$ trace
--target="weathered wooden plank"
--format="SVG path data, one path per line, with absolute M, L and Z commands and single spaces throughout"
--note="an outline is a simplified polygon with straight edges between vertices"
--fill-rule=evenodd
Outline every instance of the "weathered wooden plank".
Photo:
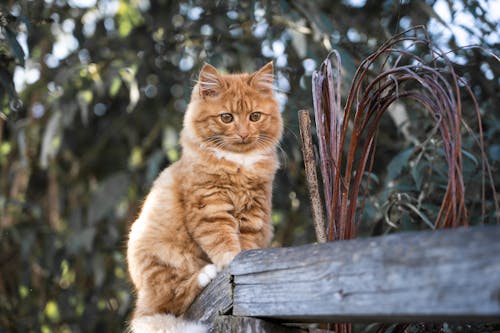
M 249 317 L 227 316 L 220 316 L 215 319 L 211 333 L 285 333 L 333 333 L 332 331 L 315 328 L 305 328 L 286 326 L 256 318 Z
M 232 303 L 232 295 L 230 277 L 228 270 L 225 270 L 217 275 L 217 276 L 202 292 L 195 300 L 183 317 L 187 319 L 201 322 L 208 325 L 212 325 L 212 324 L 218 315 L 224 314 L 230 311 Z
M 284 326 L 259 319 L 255 318 L 231 316 L 218 316 L 213 325 L 213 333 L 287 333 L 308 333 L 308 331 L 297 328 L 289 327 Z
M 210 333 L 228 333 L 226 332 L 236 333 L 325 333 L 330 331 L 313 328 L 303 329 L 295 327 L 289 327 L 254 318 L 225 315 L 232 312 L 232 288 L 229 271 L 225 270 L 218 275 L 202 292 L 195 300 L 186 313 L 184 317 L 189 320 L 202 322 L 210 327 Z
M 240 254 L 229 268 L 234 280 L 233 301 L 233 315 L 269 318 L 289 321 L 328 322 L 365 321 L 396 322 L 462 320 L 481 320 L 500 321 L 500 226 L 485 226 L 465 229 L 410 233 L 400 233 L 382 237 L 287 248 L 248 251 Z

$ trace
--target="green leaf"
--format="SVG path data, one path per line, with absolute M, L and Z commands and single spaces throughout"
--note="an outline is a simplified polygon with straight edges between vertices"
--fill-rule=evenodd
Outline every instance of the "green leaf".
M 26 286 L 24 285 L 20 285 L 18 289 L 19 295 L 22 298 L 20 299 L 25 299 L 29 294 L 30 293 L 30 289 Z
M 59 321 L 60 317 L 60 315 L 58 305 L 55 300 L 48 301 L 45 307 L 45 311 L 44 311 L 47 318 L 48 318 L 52 321 L 55 322 Z
M 143 23 L 143 19 L 139 9 L 135 6 L 124 1 L 121 1 L 117 14 L 118 28 L 119 35 L 122 37 L 126 37 L 129 35 L 133 28 Z
M 427 166 L 427 162 L 420 162 L 412 168 L 411 169 L 411 174 L 414 181 L 417 189 L 421 190 L 423 182 L 423 173 Z
M 387 182 L 394 180 L 394 179 L 400 175 L 404 167 L 408 165 L 408 162 L 410 158 L 414 151 L 414 149 L 413 148 L 409 148 L 405 150 L 396 155 L 387 166 Z
M 132 148 L 129 158 L 129 167 L 134 170 L 135 169 L 139 168 L 142 165 L 143 161 L 143 152 L 141 148 L 137 146 Z
M 23 68 L 25 65 L 25 54 L 22 48 L 18 42 L 15 33 L 8 27 L 4 27 L 9 44 L 10 45 L 13 52 L 19 61 L 19 63 Z
M 61 269 L 60 277 L 59 282 L 59 286 L 64 289 L 66 289 L 70 287 L 70 286 L 74 284 L 76 277 L 75 271 L 70 266 L 67 260 L 63 260 L 60 265 Z
M 178 146 L 179 144 L 178 139 L 179 139 L 177 131 L 173 127 L 169 126 L 167 126 L 164 131 L 163 134 L 162 146 L 167 155 L 167 156 L 171 162 L 177 161 L 179 157 Z
M 135 77 L 137 71 L 137 67 L 129 67 L 120 69 L 120 75 L 124 82 L 128 85 L 129 89 L 129 104 L 127 107 L 127 112 L 132 112 L 135 107 L 139 101 L 140 97 L 139 85 Z
M 77 93 L 77 101 L 81 111 L 81 114 L 83 122 L 86 126 L 88 124 L 89 112 L 89 106 L 93 99 L 93 92 L 90 90 L 84 90 Z
M 122 85 L 122 79 L 121 81 L 120 77 L 115 77 L 112 81 L 112 82 L 109 89 L 109 93 L 111 97 L 115 97 L 119 91 Z

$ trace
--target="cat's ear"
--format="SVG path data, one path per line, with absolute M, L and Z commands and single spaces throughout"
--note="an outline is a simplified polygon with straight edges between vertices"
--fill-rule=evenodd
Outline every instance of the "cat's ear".
M 223 83 L 220 76 L 215 67 L 209 64 L 205 63 L 200 71 L 198 80 L 199 88 L 200 95 L 204 97 L 208 96 L 213 97 L 219 95 L 223 86 Z
M 258 90 L 264 92 L 272 92 L 273 88 L 274 76 L 274 70 L 273 63 L 274 62 L 270 61 L 250 77 L 250 85 L 251 85 Z

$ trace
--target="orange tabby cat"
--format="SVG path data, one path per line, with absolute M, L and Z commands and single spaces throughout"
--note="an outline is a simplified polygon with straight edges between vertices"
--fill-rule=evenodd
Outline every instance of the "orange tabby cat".
M 184 127 L 181 133 L 182 155 L 181 159 L 164 170 L 155 181 L 138 218 L 132 225 L 129 237 L 127 255 L 129 272 L 137 292 L 137 301 L 131 324 L 132 332 L 184 332 L 188 333 L 207 332 L 203 325 L 182 320 L 182 315 L 200 292 L 220 270 L 227 266 L 240 251 L 269 246 L 272 235 L 271 215 L 271 201 L 272 183 L 278 164 L 276 148 L 282 133 L 282 120 L 273 91 L 273 64 L 269 63 L 253 74 L 241 74 L 223 75 L 207 63 L 201 70 L 198 83 L 194 87 L 184 119 Z

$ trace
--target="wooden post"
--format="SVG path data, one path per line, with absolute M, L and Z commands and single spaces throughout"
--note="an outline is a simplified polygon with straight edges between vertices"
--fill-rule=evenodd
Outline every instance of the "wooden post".
M 184 315 L 185 318 L 189 320 L 202 322 L 202 323 L 210 325 L 214 322 L 217 317 L 231 312 L 232 304 L 232 289 L 231 278 L 227 269 L 218 275 L 203 291 L 195 300 L 188 310 Z

